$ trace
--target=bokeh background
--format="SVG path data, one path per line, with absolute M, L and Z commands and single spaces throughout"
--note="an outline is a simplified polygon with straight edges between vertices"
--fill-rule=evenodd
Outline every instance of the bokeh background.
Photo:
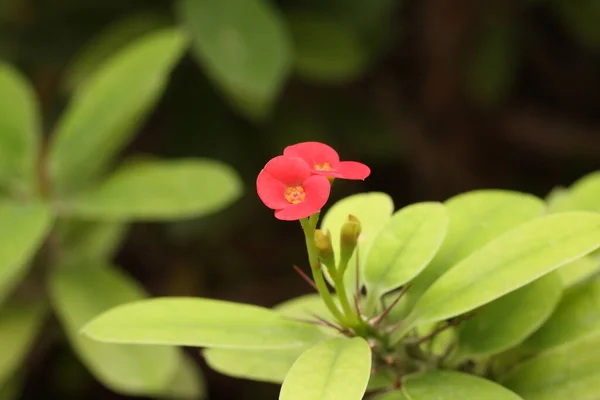
M 122 156 L 146 154 L 170 158 L 209 157 L 231 164 L 244 179 L 245 196 L 223 212 L 199 220 L 133 225 L 117 257 L 117 263 L 139 280 L 154 295 L 184 295 L 210 297 L 271 306 L 291 297 L 310 292 L 310 288 L 293 272 L 292 264 L 306 265 L 299 224 L 277 221 L 255 195 L 255 178 L 264 163 L 287 145 L 306 140 L 322 141 L 335 147 L 344 159 L 361 161 L 372 167 L 372 175 L 364 182 L 335 182 L 331 201 L 362 191 L 388 191 L 398 208 L 412 202 L 445 199 L 460 192 L 480 188 L 507 188 L 544 196 L 556 186 L 565 185 L 600 167 L 600 0 L 261 0 L 282 22 L 289 39 L 290 65 L 269 105 L 258 110 L 231 99 L 193 50 L 175 68 L 164 96 Z M 160 26 L 179 25 L 194 32 L 193 5 L 185 13 L 175 0 L 0 0 L 0 59 L 15 66 L 32 81 L 43 111 L 45 127 L 51 127 L 66 105 L 73 88 L 98 63 L 139 36 Z M 23 399 L 125 399 L 104 388 L 91 376 L 61 340 L 52 340 L 55 332 L 49 328 L 31 355 Z M 211 399 L 276 399 L 278 386 L 238 380 L 208 370 L 197 351 L 189 350 L 205 373 Z M 244 1 L 214 0 L 214 13 L 226 13 Z M 267 61 L 283 49 L 266 41 L 260 51 Z M 243 7 L 239 7 L 238 20 L 244 20 Z M 252 66 L 260 75 L 261 65 Z

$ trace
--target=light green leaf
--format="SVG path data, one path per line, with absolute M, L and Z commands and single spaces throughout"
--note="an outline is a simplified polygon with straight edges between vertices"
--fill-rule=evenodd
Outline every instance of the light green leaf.
M 526 341 L 525 345 L 530 348 L 540 351 L 561 345 L 591 334 L 600 334 L 600 276 L 590 281 L 572 288 L 567 291 L 549 320 L 533 335 Z
M 559 268 L 557 272 L 563 282 L 564 287 L 568 287 L 573 286 L 580 283 L 597 274 L 600 272 L 600 260 L 597 255 L 592 254 L 581 258 L 573 262 L 567 264 Z
M 170 71 L 181 56 L 186 42 L 184 36 L 177 30 L 167 29 L 144 36 L 111 57 L 90 76 L 78 90 L 72 99 L 70 105 L 59 122 L 55 132 L 49 156 L 50 175 L 55 189 L 59 194 L 86 184 L 104 170 L 115 154 L 129 142 L 145 116 L 157 101 L 167 83 Z
M 158 394 L 167 389 L 174 378 L 178 367 L 179 358 L 176 348 L 109 344 L 96 342 L 80 334 L 80 329 L 88 321 L 106 310 L 124 303 L 138 300 L 146 296 L 143 290 L 132 280 L 118 270 L 107 266 L 96 266 L 92 267 L 73 264 L 60 265 L 53 269 L 50 284 L 51 300 L 71 344 L 81 360 L 100 382 L 116 392 L 132 395 L 149 395 Z
M 180 15 L 192 38 L 192 48 L 207 74 L 241 112 L 253 119 L 263 118 L 269 113 L 290 71 L 292 54 L 291 41 L 284 22 L 269 1 L 264 0 L 181 0 Z
M 478 190 L 458 195 L 451 198 L 445 202 L 449 217 L 448 232 L 440 249 L 432 261 L 411 283 L 411 287 L 406 296 L 408 309 L 412 308 L 421 295 L 441 276 L 458 262 L 502 234 L 528 221 L 540 216 L 544 210 L 544 203 L 539 199 L 530 195 L 516 192 L 497 190 Z
M 419 300 L 406 322 L 406 328 L 417 322 L 439 321 L 467 312 L 509 293 L 600 247 L 600 214 L 585 212 L 568 212 L 549 215 L 526 223 L 492 241 L 456 265 L 432 285 Z
M 310 346 L 289 349 L 275 350 L 259 350 L 237 349 L 213 348 L 203 350 L 204 357 L 208 365 L 213 369 L 219 372 L 233 377 L 281 384 L 294 363 Z
M 340 399 L 349 400 L 361 400 L 366 390 L 371 371 L 371 351 L 366 341 L 359 337 L 351 339 L 343 338 L 334 339 L 318 344 L 307 351 L 295 362 L 283 383 L 279 398 L 281 400 L 336 400 Z
M 23 362 L 39 331 L 46 315 L 46 308 L 40 303 L 28 302 L 30 303 L 19 303 L 15 301 L 10 301 L 0 307 L 0 343 L 2 343 L 2 351 L 0 351 L 0 387 L 3 387 L 11 379 Z
M 161 392 L 161 397 L 171 398 L 177 400 L 196 400 L 206 398 L 205 389 L 205 381 L 195 364 L 192 360 L 181 352 L 178 362 L 179 366 L 175 375 L 175 379 L 171 383 L 167 389 Z
M 241 182 L 236 172 L 229 166 L 217 161 L 200 159 L 185 159 L 174 161 L 146 161 L 124 166 L 98 186 L 90 189 L 63 204 L 64 211 L 70 215 L 109 221 L 148 220 L 156 220 L 197 217 L 219 211 L 230 204 L 241 195 Z
M 367 66 L 369 55 L 368 50 L 361 41 L 356 32 L 335 18 L 316 13 L 296 12 L 288 16 L 295 50 L 294 67 L 298 75 L 308 80 L 327 83 L 342 83 L 356 79 L 364 72 Z
M 394 207 L 393 201 L 389 195 L 379 192 L 370 192 L 349 196 L 335 203 L 326 213 L 322 221 L 320 229 L 326 232 L 330 231 L 335 254 L 340 254 L 340 230 L 342 226 L 347 220 L 350 213 L 355 216 L 360 220 L 362 227 L 362 232 L 358 241 L 358 248 L 360 263 L 360 269 L 364 274 L 365 259 L 365 255 L 372 242 L 391 217 Z M 347 288 L 355 288 L 356 264 L 356 250 L 350 261 L 344 277 Z M 331 281 L 326 273 L 327 278 Z
M 286 318 L 274 311 L 257 306 L 210 299 L 194 298 L 173 298 L 159 298 L 135 302 L 114 308 L 100 315 L 83 328 L 83 333 L 96 340 L 105 342 L 120 343 L 179 345 L 188 346 L 230 348 L 263 349 L 281 349 L 307 346 L 323 339 L 323 333 L 316 326 Z
M 372 391 L 384 389 L 389 389 L 394 387 L 394 384 L 397 378 L 396 374 L 390 369 L 379 369 L 371 375 L 368 386 L 367 391 Z M 379 397 L 376 398 L 379 399 Z
M 563 197 L 553 201 L 553 211 L 557 212 L 562 211 L 593 211 L 600 212 L 600 170 L 587 175 L 581 178 L 572 185 L 563 195 Z
M 379 233 L 365 256 L 364 280 L 369 294 L 369 299 L 374 303 L 385 293 L 404 285 L 410 281 L 423 270 L 436 254 L 445 236 L 448 223 L 447 211 L 441 203 L 429 203 L 419 203 L 405 207 L 394 214 L 391 219 Z
M 396 390 L 394 391 L 388 392 L 381 395 L 375 397 L 374 400 L 414 400 L 410 398 L 402 391 L 400 390 Z
M 6 191 L 14 196 L 32 195 L 36 190 L 37 174 L 36 170 L 40 139 L 40 125 L 37 102 L 32 88 L 21 74 L 6 64 L 0 63 L 0 191 Z
M 89 78 L 96 70 L 100 66 L 109 58 L 143 35 L 164 27 L 168 24 L 168 19 L 163 16 L 152 13 L 136 13 L 136 14 L 125 17 L 110 25 L 85 45 L 83 49 L 75 57 L 65 74 L 65 85 L 68 90 L 72 90 Z
M 49 208 L 41 204 L 35 204 L 19 205 L 7 203 L 0 203 L 0 304 L 5 299 L 13 288 L 26 275 L 30 261 L 42 243 L 50 227 L 52 220 Z
M 459 338 L 459 351 L 462 356 L 485 356 L 495 354 L 508 349 L 517 345 L 539 328 L 550 316 L 561 298 L 563 286 L 560 277 L 555 273 L 551 273 L 523 287 L 481 307 L 474 316 L 458 326 L 457 330 Z
M 97 263 L 100 261 L 107 261 L 111 259 L 117 251 L 128 231 L 129 226 L 125 223 L 111 221 L 105 222 L 94 222 L 79 220 L 68 219 L 59 221 L 57 229 L 62 241 L 63 247 L 63 252 L 62 256 L 70 263 L 79 263 L 84 265 L 90 262 Z
M 600 335 L 593 335 L 555 348 L 523 363 L 510 372 L 508 376 L 501 380 L 502 384 L 519 394 L 526 400 L 555 400 L 559 399 L 588 400 L 597 400 L 600 392 Z
M 452 371 L 441 371 L 431 371 L 421 374 L 410 375 L 405 378 L 403 389 L 407 398 L 413 400 L 456 400 L 460 399 L 503 400 L 521 400 L 521 398 L 516 394 L 494 382 L 475 376 Z
M 315 293 L 302 296 L 288 300 L 273 307 L 273 309 L 282 315 L 294 319 L 311 320 L 316 321 L 315 315 L 329 322 L 337 323 L 335 319 L 331 316 L 331 313 L 319 295 Z M 337 331 L 329 327 L 320 326 L 324 333 L 331 335 L 336 335 Z M 334 301 L 339 307 L 339 302 L 336 296 L 332 296 Z

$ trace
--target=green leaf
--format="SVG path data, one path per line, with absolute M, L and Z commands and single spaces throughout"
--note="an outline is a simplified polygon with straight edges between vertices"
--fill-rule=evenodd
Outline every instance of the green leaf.
M 95 342 L 79 333 L 80 329 L 88 321 L 106 310 L 124 303 L 138 300 L 146 296 L 137 283 L 116 269 L 105 266 L 84 266 L 77 264 L 66 264 L 53 269 L 50 283 L 51 299 L 60 321 L 72 346 L 81 360 L 100 382 L 116 392 L 132 395 L 147 395 L 158 394 L 167 389 L 174 378 L 178 367 L 178 353 L 175 348 L 109 344 Z
M 269 113 L 290 71 L 292 54 L 291 41 L 284 22 L 268 0 L 221 0 L 217 2 L 210 0 L 181 0 L 180 5 L 180 15 L 192 38 L 192 48 L 195 55 L 202 64 L 204 71 L 220 88 L 238 110 L 252 119 L 261 119 Z
M 64 115 L 57 125 L 49 155 L 49 167 L 54 189 L 59 193 L 67 192 L 86 184 L 104 170 L 113 157 L 129 142 L 145 116 L 156 103 L 168 81 L 169 73 L 182 54 L 185 44 L 185 38 L 178 30 L 167 29 L 145 35 L 111 57 L 91 75 L 77 91 Z
M 5 299 L 13 288 L 27 273 L 30 261 L 43 241 L 52 221 L 49 208 L 44 205 L 36 204 L 19 205 L 7 203 L 0 203 L 0 304 Z
M 172 398 L 176 400 L 196 400 L 206 398 L 205 389 L 205 384 L 204 379 L 193 361 L 182 353 L 180 355 L 179 366 L 176 373 L 175 378 L 171 383 L 168 388 L 161 393 L 161 397 Z
M 7 191 L 14 196 L 32 195 L 37 189 L 37 161 L 40 142 L 40 125 L 37 102 L 33 90 L 27 81 L 14 68 L 0 62 L 0 191 Z
M 335 203 L 326 213 L 322 221 L 320 229 L 324 231 L 330 231 L 335 254 L 340 254 L 340 230 L 342 226 L 347 220 L 350 213 L 355 216 L 360 220 L 362 227 L 362 232 L 358 241 L 358 249 L 360 261 L 360 271 L 364 272 L 365 262 L 365 255 L 372 242 L 391 217 L 394 207 L 393 201 L 389 195 L 379 192 L 370 192 L 349 196 Z M 347 288 L 354 288 L 355 284 L 356 250 L 350 261 L 344 277 Z M 326 273 L 327 278 L 332 281 Z
M 521 398 L 516 394 L 494 382 L 475 376 L 452 371 L 441 371 L 431 371 L 421 374 L 416 374 L 407 376 L 404 381 L 403 391 L 408 399 L 415 400 L 456 400 L 460 399 L 511 400 L 521 400 Z
M 44 319 L 47 314 L 46 309 L 43 304 L 31 302 L 27 303 L 19 303 L 14 301 L 10 301 L 0 307 L 0 341 L 3 345 L 0 354 L 0 387 L 3 387 L 13 376 L 24 361 L 43 323 Z
M 259 350 L 237 349 L 213 348 L 203 350 L 204 357 L 208 365 L 214 370 L 232 377 L 281 384 L 294 363 L 310 346 L 278 350 Z
M 335 319 L 331 315 L 331 313 L 319 295 L 315 293 L 302 296 L 288 300 L 273 307 L 273 310 L 289 318 L 295 319 L 312 320 L 316 321 L 315 315 L 329 322 L 336 323 Z M 325 334 L 334 335 L 338 332 L 329 327 L 321 326 L 320 327 Z M 338 298 L 334 295 L 333 298 L 334 302 L 339 306 Z
M 586 0 L 577 2 L 569 1 L 559 1 L 551 2 L 556 11 L 558 16 L 562 19 L 565 26 L 574 38 L 590 50 L 596 50 L 600 49 L 600 26 L 596 23 L 600 17 L 600 4 L 594 0 Z
M 371 351 L 366 341 L 359 337 L 351 339 L 343 338 L 334 339 L 318 344 L 307 351 L 295 362 L 283 383 L 280 394 L 279 400 L 333 400 L 342 399 L 347 400 L 362 399 L 367 387 L 370 375 L 371 365 Z
M 371 301 L 377 301 L 382 294 L 404 285 L 421 272 L 436 254 L 445 236 L 448 223 L 447 211 L 441 203 L 430 203 L 419 203 L 405 207 L 394 214 L 390 220 L 375 238 L 366 255 L 364 278 Z
M 374 400 L 413 400 L 405 395 L 403 391 L 399 390 L 395 390 L 395 391 L 388 392 L 381 395 L 375 397 Z
M 485 24 L 487 31 L 479 35 L 478 41 L 468 62 L 465 75 L 465 87 L 467 95 L 477 104 L 484 107 L 494 106 L 506 99 L 512 87 L 517 71 L 516 64 L 518 60 L 519 41 L 518 32 L 516 32 L 516 25 L 513 19 L 509 19 L 493 24 Z
M 501 352 L 517 345 L 539 328 L 550 316 L 561 298 L 563 286 L 560 277 L 555 273 L 551 273 L 521 288 L 485 305 L 479 309 L 475 316 L 469 319 L 458 326 L 459 344 L 459 352 L 464 356 L 486 356 Z
M 414 305 L 421 295 L 441 276 L 458 262 L 502 234 L 528 221 L 540 216 L 544 210 L 544 203 L 539 199 L 530 195 L 516 192 L 497 190 L 478 190 L 458 195 L 451 198 L 445 202 L 449 217 L 448 232 L 441 247 L 433 260 L 411 283 L 411 287 L 405 298 L 410 308 Z
M 123 49 L 130 43 L 134 41 L 143 35 L 164 27 L 167 25 L 168 21 L 164 16 L 152 13 L 138 13 L 123 18 L 112 24 L 87 43 L 84 47 L 74 59 L 65 74 L 65 86 L 67 90 L 72 90 L 88 79 L 96 70 L 100 66 L 117 52 Z
M 363 44 L 355 31 L 334 18 L 326 16 L 322 14 L 302 12 L 296 12 L 288 16 L 295 51 L 294 66 L 297 74 L 307 80 L 326 83 L 344 83 L 358 78 L 366 69 L 369 57 L 368 50 Z
M 210 299 L 194 298 L 159 298 L 135 302 L 114 308 L 100 315 L 83 328 L 83 333 L 92 338 L 99 341 L 116 343 L 161 344 L 206 347 L 259 349 L 282 349 L 306 346 L 322 340 L 323 335 L 317 326 L 288 319 L 271 310 L 257 306 Z
M 562 211 L 591 211 L 600 212 L 600 171 L 596 171 L 581 178 L 577 181 L 564 193 L 562 198 L 555 199 L 553 203 L 553 211 L 557 212 Z
M 544 353 L 520 365 L 510 372 L 508 376 L 501 380 L 502 384 L 519 394 L 526 400 L 554 400 L 559 399 L 596 400 L 600 391 L 600 335 L 593 335 L 559 347 Z
M 557 272 L 563 282 L 564 287 L 568 287 L 576 285 L 584 281 L 597 274 L 600 270 L 600 260 L 597 255 L 592 254 L 581 258 L 573 262 L 567 264 L 559 268 Z
M 591 334 L 600 334 L 600 292 L 600 276 L 584 284 L 574 287 L 567 291 L 549 320 L 533 335 L 529 338 L 525 344 L 527 347 L 540 351 L 561 345 Z
M 526 223 L 492 241 L 459 263 L 435 282 L 419 300 L 405 324 L 406 328 L 416 322 L 440 321 L 469 311 L 513 291 L 594 250 L 600 246 L 600 214 L 585 212 L 569 212 L 549 215 Z
M 63 205 L 66 213 L 73 216 L 112 221 L 181 219 L 201 216 L 219 211 L 230 204 L 241 195 L 241 182 L 236 172 L 229 166 L 217 161 L 198 159 L 184 159 L 175 161 L 141 161 L 134 164 L 125 165 L 99 185 L 84 192 L 68 201 Z
M 109 221 L 107 222 L 94 222 L 79 220 L 68 219 L 59 221 L 57 231 L 61 238 L 62 247 L 63 252 L 62 257 L 70 263 L 78 263 L 83 264 L 91 262 L 106 261 L 111 259 L 117 251 L 127 233 L 129 226 L 125 223 Z

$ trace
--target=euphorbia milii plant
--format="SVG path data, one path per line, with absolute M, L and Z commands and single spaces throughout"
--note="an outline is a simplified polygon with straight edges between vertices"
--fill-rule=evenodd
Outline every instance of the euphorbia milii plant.
M 365 398 L 392 400 L 514 399 L 549 400 L 560 398 L 597 400 L 600 387 L 600 368 L 600 324 L 580 321 L 596 321 L 598 309 L 585 299 L 600 298 L 598 249 L 600 245 L 600 203 L 588 200 L 600 197 L 600 174 L 591 175 L 546 201 L 529 194 L 503 190 L 476 190 L 439 202 L 427 201 L 395 209 L 391 197 L 381 191 L 355 194 L 330 205 L 326 204 L 337 179 L 365 180 L 371 172 L 368 166 L 356 161 L 341 161 L 337 151 L 323 143 L 309 142 L 290 145 L 263 166 L 256 180 L 257 195 L 282 223 L 300 221 L 312 277 L 295 267 L 315 292 L 281 303 L 270 309 L 220 300 L 196 298 L 161 298 L 121 305 L 98 316 L 82 330 L 90 338 L 104 342 L 203 347 L 203 355 L 211 368 L 234 377 L 281 383 L 280 400 L 359 400 Z

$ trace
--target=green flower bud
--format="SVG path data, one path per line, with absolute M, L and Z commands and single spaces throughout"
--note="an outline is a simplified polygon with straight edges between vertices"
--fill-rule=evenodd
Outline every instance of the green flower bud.
M 333 248 L 330 234 L 324 232 L 320 230 L 316 230 L 314 235 L 318 256 L 321 261 L 326 267 L 331 276 L 335 275 L 335 256 Z

